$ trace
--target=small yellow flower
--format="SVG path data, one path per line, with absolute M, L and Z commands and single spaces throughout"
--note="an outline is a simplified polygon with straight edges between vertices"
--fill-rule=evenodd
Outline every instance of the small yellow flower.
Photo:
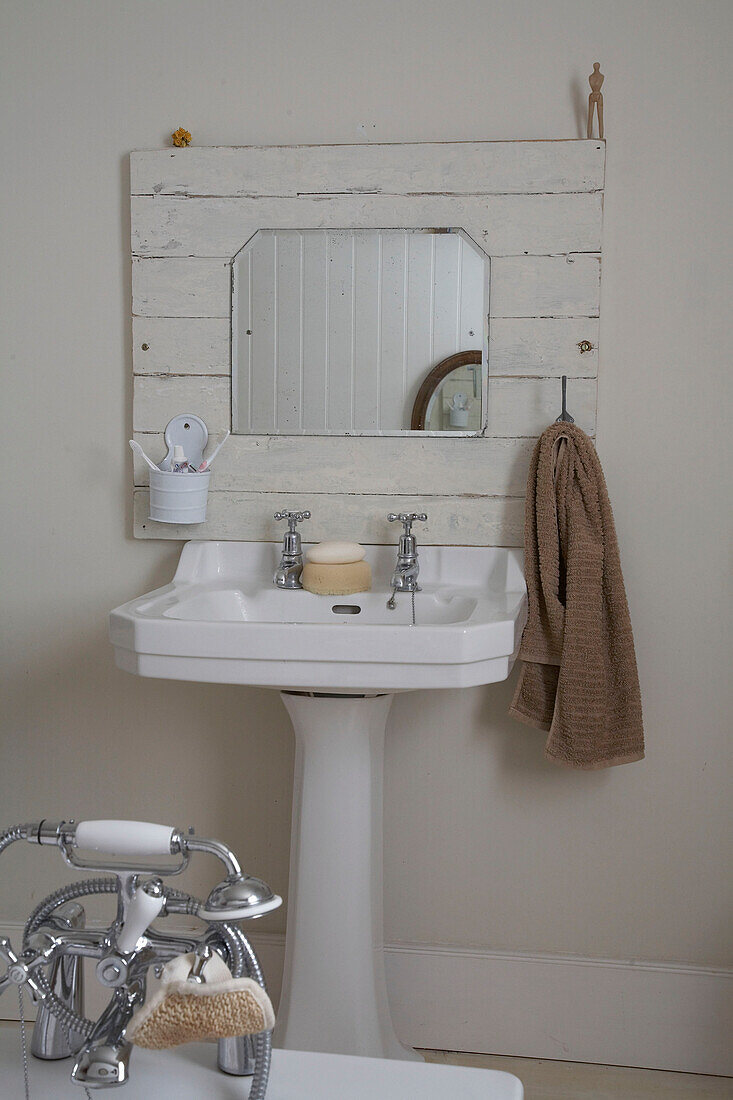
M 173 144 L 178 147 L 188 146 L 191 141 L 191 133 L 181 126 L 171 135 Z

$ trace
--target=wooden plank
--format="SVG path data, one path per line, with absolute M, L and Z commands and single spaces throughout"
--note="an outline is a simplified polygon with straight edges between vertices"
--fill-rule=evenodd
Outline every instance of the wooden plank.
M 300 493 L 297 500 L 298 505 L 311 510 L 313 518 L 308 523 L 308 539 L 314 541 L 342 536 L 365 543 L 390 544 L 394 542 L 394 531 L 385 519 L 388 512 L 419 508 L 427 511 L 430 520 L 421 527 L 423 545 L 521 546 L 523 539 L 524 503 L 523 498 L 448 496 L 391 496 Z M 134 498 L 135 536 L 139 538 L 174 539 L 216 539 L 250 541 L 279 541 L 283 533 L 271 518 L 276 510 L 294 506 L 293 494 L 274 493 L 210 491 L 206 523 L 191 526 L 162 524 L 148 519 L 148 490 L 137 489 Z
M 164 194 L 227 196 L 320 194 L 336 192 L 418 194 L 429 192 L 453 194 L 546 193 L 602 190 L 606 147 L 602 141 L 526 141 L 290 146 L 200 147 L 132 152 L 131 157 L 131 193 L 137 195 Z
M 444 453 L 454 459 L 458 472 L 465 459 L 464 442 L 486 445 L 492 438 L 535 438 L 559 413 L 559 387 L 556 379 L 540 378 L 489 378 L 488 438 L 468 437 L 461 439 L 419 437 L 389 437 L 247 436 L 234 438 L 262 440 L 266 450 L 278 438 L 291 443 L 278 453 L 285 453 L 298 477 L 307 480 L 306 470 L 315 463 L 321 489 L 329 484 L 342 486 L 346 468 L 350 466 L 357 485 L 368 479 L 371 463 L 380 471 L 388 460 L 396 477 L 403 481 L 419 471 L 430 478 L 434 456 Z M 134 431 L 149 433 L 159 433 L 172 416 L 188 412 L 202 416 L 212 434 L 226 430 L 230 424 L 230 383 L 228 378 L 185 376 L 137 376 L 134 383 Z M 568 405 L 580 426 L 591 435 L 595 433 L 596 379 L 577 378 L 569 388 Z M 317 454 L 327 454 L 331 459 L 322 466 L 318 463 Z M 451 491 L 460 491 L 461 476 L 451 482 Z M 233 441 L 229 450 L 233 457 L 236 448 Z
M 593 377 L 597 374 L 599 321 L 597 317 L 578 318 L 496 318 L 492 320 L 490 335 L 490 370 L 493 377 L 504 375 Z M 133 359 L 135 374 L 228 374 L 230 370 L 229 321 L 225 318 L 193 318 L 137 317 L 133 319 Z M 578 346 L 583 339 L 593 343 L 593 350 L 581 355 Z M 142 343 L 148 343 L 148 351 L 142 352 Z
M 498 496 L 518 496 L 524 493 L 528 463 L 535 439 L 463 437 L 457 438 L 415 436 L 403 437 L 343 437 L 231 436 L 220 454 L 213 469 L 212 485 L 215 490 L 322 494 L 330 485 L 345 493 L 436 495 L 462 494 Z M 159 461 L 167 453 L 161 430 L 155 433 L 135 433 L 135 437 L 153 461 Z M 141 458 L 135 460 L 135 486 L 148 486 L 148 470 Z
M 537 436 L 559 415 L 561 408 L 561 389 L 557 379 L 489 378 L 488 436 L 497 437 Z M 579 378 L 568 384 L 567 402 L 569 411 L 585 432 L 591 435 L 595 433 L 596 411 L 596 379 Z
M 492 260 L 490 309 L 492 317 L 574 316 L 598 316 L 600 289 L 600 256 L 587 254 L 574 254 L 560 257 L 537 256 L 497 257 Z M 192 258 L 137 259 L 133 259 L 133 311 L 136 315 L 186 317 L 230 317 L 230 265 L 225 260 Z
M 229 375 L 231 367 L 230 354 L 230 324 L 228 318 L 198 318 L 134 317 L 133 322 L 133 361 L 134 373 L 139 375 L 162 374 Z M 147 344 L 147 349 L 143 351 L 143 344 Z
M 579 254 L 563 257 L 498 257 L 492 260 L 491 274 L 490 317 L 526 317 L 595 316 L 599 314 L 600 296 L 600 257 L 596 255 Z
M 230 407 L 231 393 L 229 379 L 214 377 L 178 376 L 137 376 L 134 385 L 134 430 L 142 432 L 159 432 L 172 416 L 187 412 L 201 415 L 212 433 L 225 430 L 230 424 Z M 556 379 L 510 378 L 489 378 L 488 438 L 536 437 L 559 413 L 558 383 Z M 590 434 L 595 433 L 596 379 L 578 378 L 569 389 L 568 405 L 577 422 Z M 379 437 L 337 437 L 331 437 L 342 442 L 341 468 L 360 441 Z M 319 448 L 311 442 L 309 452 L 303 446 L 303 457 L 296 460 L 296 468 L 302 472 L 308 455 Z M 434 454 L 443 440 L 436 438 L 427 454 Z M 282 437 L 303 441 L 329 437 Z M 383 443 L 392 438 L 404 443 L 407 437 L 382 437 Z M 335 484 L 340 484 L 340 475 L 337 467 L 333 472 Z M 447 438 L 448 445 L 457 442 Z M 257 438 L 268 439 L 273 438 L 265 435 Z M 424 451 L 420 460 L 426 459 Z
M 423 196 L 337 195 L 329 197 L 189 198 L 133 197 L 131 202 L 133 254 L 144 257 L 233 257 L 258 229 L 294 228 L 305 229 L 354 227 L 359 228 L 463 228 L 490 256 L 600 251 L 602 218 L 602 197 L 599 192 L 545 195 L 449 196 L 445 195 Z
M 222 432 L 231 426 L 231 387 L 229 378 L 171 375 L 167 376 L 135 376 L 133 387 L 133 429 L 139 432 L 160 432 L 173 416 L 193 412 L 204 420 L 210 433 Z
M 228 318 L 230 314 L 230 265 L 228 261 L 213 259 L 145 259 L 133 258 L 132 267 L 133 314 L 144 316 L 187 317 L 209 317 Z
M 598 317 L 554 318 L 496 318 L 491 321 L 489 337 L 489 370 L 492 378 L 503 375 L 544 376 L 595 377 L 597 373 L 599 322 Z M 592 350 L 581 354 L 578 345 L 584 339 L 594 345 Z

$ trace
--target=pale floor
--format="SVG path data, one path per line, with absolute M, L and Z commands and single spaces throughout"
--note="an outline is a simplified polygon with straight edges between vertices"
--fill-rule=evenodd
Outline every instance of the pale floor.
M 436 1050 L 421 1052 L 427 1061 L 473 1067 L 501 1070 L 515 1074 L 523 1082 L 526 1100 L 724 1100 L 733 1100 L 733 1078 L 728 1078 L 662 1071 L 557 1061 L 463 1053 Z

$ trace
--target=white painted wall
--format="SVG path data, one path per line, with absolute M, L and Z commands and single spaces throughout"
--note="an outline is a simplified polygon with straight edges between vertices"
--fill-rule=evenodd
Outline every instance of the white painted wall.
M 714 975 L 729 961 L 730 636 L 727 571 L 730 371 L 728 345 L 730 243 L 725 233 L 732 160 L 722 139 L 730 87 L 729 48 L 733 11 L 727 0 L 479 2 L 250 3 L 234 0 L 5 2 L 1 30 L 3 233 L 3 598 L 2 817 L 125 815 L 176 820 L 231 839 L 249 869 L 286 888 L 292 741 L 280 700 L 266 692 L 132 680 L 114 669 L 104 622 L 108 608 L 169 578 L 178 552 L 175 544 L 133 541 L 126 440 L 131 433 L 128 151 L 158 145 L 181 123 L 203 144 L 570 137 L 583 133 L 587 73 L 598 58 L 606 75 L 607 158 L 598 443 L 615 509 L 637 646 L 648 739 L 647 761 L 605 773 L 573 774 L 543 762 L 540 736 L 504 717 L 512 686 L 397 699 L 392 716 L 386 775 L 386 939 L 523 952 L 696 964 Z M 20 920 L 40 894 L 67 877 L 52 853 L 16 849 L 3 856 L 0 920 Z M 557 1057 L 572 1055 L 579 1023 L 570 998 L 550 1006 L 547 1046 Z M 662 982 L 653 1012 L 624 997 L 630 1027 L 667 1028 L 671 1001 Z M 725 1013 L 716 993 L 701 1000 L 697 1017 L 719 1036 Z M 203 890 L 217 872 L 204 865 L 190 883 Z M 498 1041 L 487 1019 L 484 1049 Z M 262 926 L 282 931 L 283 913 Z M 411 988 L 400 986 L 400 1019 Z M 541 1008 L 528 992 L 527 1017 Z

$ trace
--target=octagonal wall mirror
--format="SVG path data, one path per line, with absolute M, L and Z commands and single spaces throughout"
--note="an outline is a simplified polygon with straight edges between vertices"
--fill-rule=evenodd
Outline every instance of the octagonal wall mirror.
M 481 434 L 486 426 L 487 364 L 490 269 L 489 258 L 462 229 L 262 229 L 248 240 L 233 260 L 232 329 L 233 432 L 256 435 L 326 435 Z M 417 428 L 416 403 L 441 364 L 459 355 L 461 368 L 447 379 Z

